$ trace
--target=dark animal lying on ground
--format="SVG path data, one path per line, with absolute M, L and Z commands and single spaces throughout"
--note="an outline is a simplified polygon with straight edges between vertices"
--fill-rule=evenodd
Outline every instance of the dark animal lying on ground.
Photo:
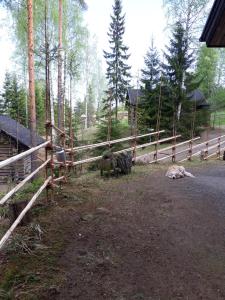
M 123 152 L 119 154 L 117 154 L 117 166 L 121 173 L 126 175 L 131 173 L 132 163 L 132 157 L 131 153 Z
M 125 151 L 119 154 L 114 154 L 110 151 L 108 151 L 104 153 L 102 159 L 101 158 L 99 165 L 101 177 L 102 175 L 103 177 L 104 171 L 108 173 L 106 174 L 109 176 L 111 172 L 112 170 L 114 174 L 114 175 L 118 176 L 119 173 L 128 175 L 127 174 L 131 173 L 132 163 L 132 155 L 129 153 L 125 152 Z
M 101 176 L 103 176 L 104 171 L 108 173 L 106 174 L 109 176 L 111 172 L 112 169 L 115 175 L 118 175 L 117 164 L 116 158 L 114 156 L 112 152 L 108 151 L 104 153 L 103 152 L 103 156 L 99 163 L 99 167 Z

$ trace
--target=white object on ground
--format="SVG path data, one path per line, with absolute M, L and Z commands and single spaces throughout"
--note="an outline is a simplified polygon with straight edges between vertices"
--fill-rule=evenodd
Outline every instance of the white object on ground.
M 167 172 L 165 176 L 170 177 L 168 178 L 175 179 L 184 178 L 185 176 L 195 178 L 195 176 L 188 172 L 187 172 L 183 166 L 173 165 L 169 167 Z
M 145 165 L 150 163 L 151 161 L 151 156 L 148 154 L 144 154 L 144 155 L 137 157 L 136 156 L 135 163 L 135 164 L 140 165 Z

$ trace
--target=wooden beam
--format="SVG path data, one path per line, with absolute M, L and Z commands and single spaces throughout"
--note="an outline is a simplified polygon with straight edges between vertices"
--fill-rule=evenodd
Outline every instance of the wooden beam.
M 22 211 L 18 217 L 5 234 L 0 241 L 0 250 L 2 249 L 4 245 L 7 241 L 13 232 L 21 221 L 25 215 L 31 208 L 34 203 L 42 192 L 48 185 L 49 183 L 52 179 L 51 175 L 43 184 L 32 198 L 26 206 Z
M 32 148 L 26 151 L 14 156 L 7 159 L 1 162 L 0 163 L 0 168 L 2 168 L 15 162 L 27 156 L 44 147 L 48 145 L 49 143 L 49 141 L 47 141 L 42 144 L 38 146 Z
M 0 201 L 0 205 L 1 205 L 5 204 L 8 199 L 9 199 L 19 190 L 33 177 L 42 169 L 49 163 L 50 163 L 51 159 L 49 159 L 39 167 L 22 181 L 17 185 L 3 197 Z

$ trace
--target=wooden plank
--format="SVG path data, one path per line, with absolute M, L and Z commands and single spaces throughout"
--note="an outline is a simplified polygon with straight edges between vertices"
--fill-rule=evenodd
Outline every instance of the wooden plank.
M 9 158 L 1 162 L 0 163 L 0 168 L 2 168 L 15 162 L 38 150 L 42 148 L 47 146 L 49 143 L 49 141 L 47 141 L 42 144 L 38 146 L 32 148 L 19 154 Z
M 25 215 L 31 208 L 39 196 L 42 192 L 48 185 L 49 183 L 52 179 L 51 175 L 44 183 L 35 194 L 24 209 L 22 211 L 18 217 L 5 234 L 0 241 L 0 250 L 2 249 L 4 245 L 7 241 L 13 232 L 21 221 Z
M 3 197 L 0 201 L 0 205 L 4 205 L 7 201 L 8 200 L 19 190 L 33 177 L 51 161 L 51 159 L 49 159 L 39 167 L 33 172 L 17 185 Z

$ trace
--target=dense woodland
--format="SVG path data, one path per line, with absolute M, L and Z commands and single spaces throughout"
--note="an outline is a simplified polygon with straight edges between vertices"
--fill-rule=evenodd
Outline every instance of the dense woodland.
M 122 136 L 130 126 L 123 120 L 119 120 L 117 112 L 127 109 L 126 95 L 129 87 L 140 88 L 142 92 L 137 111 L 137 130 L 144 133 L 150 129 L 166 129 L 169 134 L 181 133 L 185 137 L 193 136 L 202 128 L 210 125 L 210 115 L 215 112 L 224 110 L 225 102 L 225 72 L 224 63 L 225 53 L 224 49 L 211 49 L 199 43 L 199 37 L 210 8 L 207 0 L 164 0 L 163 7 L 168 20 L 167 32 L 170 38 L 163 52 L 157 49 L 153 38 L 145 57 L 139 80 L 138 86 L 132 85 L 131 67 L 129 63 L 129 57 L 136 54 L 129 52 L 129 45 L 124 44 L 123 38 L 126 27 L 125 12 L 122 5 L 122 0 L 114 0 L 111 17 L 109 15 L 109 28 L 105 30 L 109 40 L 109 48 L 102 53 L 98 53 L 96 39 L 84 24 L 84 15 L 88 9 L 87 3 L 82 0 L 34 0 L 33 5 L 33 12 L 35 84 L 36 118 L 38 132 L 43 135 L 45 130 L 44 125 L 46 117 L 51 119 L 52 123 L 69 133 L 71 123 L 75 139 L 84 129 L 96 127 L 95 140 L 99 141 Z M 16 72 L 6 73 L 0 96 L 0 113 L 9 115 L 25 126 L 30 127 L 30 116 L 28 90 L 28 80 L 27 37 L 28 33 L 27 20 L 27 1 L 23 0 L 17 1 L 1 0 L 1 9 L 6 9 L 11 16 L 13 27 L 12 37 L 16 44 L 16 53 L 14 53 L 14 61 Z M 190 100 L 190 94 L 197 89 L 202 91 L 210 105 L 208 112 L 202 111 L 196 111 L 196 104 Z M 103 70 L 101 62 L 104 58 L 107 68 Z M 154 35 L 154 30 L 149 27 L 149 36 Z M 49 116 L 46 116 L 46 105 L 49 105 Z

